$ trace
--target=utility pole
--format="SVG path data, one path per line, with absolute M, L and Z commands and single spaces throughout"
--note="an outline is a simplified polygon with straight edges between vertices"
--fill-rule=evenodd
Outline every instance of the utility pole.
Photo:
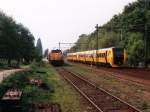
M 122 42 L 123 38 L 123 30 L 121 29 L 120 31 L 121 35 L 120 39 Z
M 144 55 L 145 66 L 147 69 L 147 35 L 148 37 L 147 32 L 147 24 L 145 24 L 145 31 L 144 44 L 144 50 L 145 48 L 144 52 L 145 50 Z
M 144 42 L 144 61 L 146 69 L 147 67 L 147 35 L 148 37 L 147 32 L 148 28 L 147 27 L 147 23 L 146 22 L 148 21 L 145 21 L 145 29 Z M 146 0 L 145 1 L 145 12 L 146 14 L 147 6 L 148 1 Z
M 98 35 L 99 37 L 98 32 L 98 27 L 99 29 L 98 24 L 95 26 L 96 30 L 96 42 L 97 40 L 96 45 L 96 64 L 98 67 L 98 52 L 99 44 L 98 46 L 99 42 L 98 43 L 99 40 Z
M 97 41 L 96 45 L 96 49 L 97 51 L 99 47 L 98 43 L 99 44 L 98 40 L 99 41 L 98 35 L 99 37 L 98 32 L 98 27 L 99 29 L 98 24 L 95 26 L 96 30 L 96 41 Z

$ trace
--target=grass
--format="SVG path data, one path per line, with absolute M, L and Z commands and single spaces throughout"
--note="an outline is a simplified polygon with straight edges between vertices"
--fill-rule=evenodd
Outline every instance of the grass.
M 2 97 L 5 92 L 10 88 L 18 88 L 22 90 L 23 91 L 23 95 L 21 101 L 20 106 L 22 106 L 22 112 L 28 112 L 32 104 L 36 104 L 40 103 L 44 104 L 51 103 L 56 103 L 60 104 L 60 105 L 62 112 L 83 112 L 88 111 L 90 107 L 84 102 L 86 101 L 81 101 L 82 98 L 80 96 L 69 84 L 60 77 L 52 66 L 47 64 L 40 63 L 36 63 L 31 65 L 29 70 L 22 72 L 15 73 L 15 74 L 10 76 L 4 80 L 3 81 L 0 85 L 0 97 Z M 40 87 L 34 85 L 30 85 L 28 81 L 28 78 L 32 78 L 31 77 L 35 79 L 40 79 L 47 85 L 48 89 L 46 90 Z
M 83 101 L 83 99 L 76 90 L 73 90 L 75 89 L 71 87 L 73 86 L 71 86 L 65 81 L 64 80 L 55 70 L 55 69 L 52 68 L 54 67 L 49 67 L 50 72 L 51 70 L 51 76 L 50 74 L 49 80 L 51 80 L 52 81 L 54 85 L 55 91 L 52 96 L 52 101 L 56 103 L 60 104 L 60 105 L 62 112 L 88 112 L 90 109 L 90 112 L 92 112 L 91 107 L 86 103 L 84 103 L 88 101 Z
M 52 80 L 48 80 L 49 74 L 47 73 L 47 69 L 43 67 L 40 67 L 35 64 L 30 67 L 30 70 L 22 72 L 15 73 L 15 74 L 10 76 L 6 79 L 0 84 L 0 97 L 2 97 L 5 92 L 10 88 L 17 88 L 23 91 L 23 94 L 22 99 L 20 105 L 20 106 L 24 107 L 22 109 L 23 112 L 28 112 L 31 105 L 37 103 L 48 103 L 50 101 L 52 94 L 54 91 L 53 85 L 51 81 Z M 28 79 L 29 77 L 41 79 L 47 86 L 48 88 L 49 89 L 45 90 L 44 89 L 37 86 L 31 85 L 29 84 Z M 37 74 L 37 70 L 43 72 L 38 72 Z

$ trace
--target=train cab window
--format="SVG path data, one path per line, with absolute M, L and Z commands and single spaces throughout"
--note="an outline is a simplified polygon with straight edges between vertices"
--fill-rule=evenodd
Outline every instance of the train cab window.
M 123 48 L 114 48 L 114 52 L 115 56 L 123 56 Z
M 61 50 L 52 50 L 51 53 L 62 53 Z

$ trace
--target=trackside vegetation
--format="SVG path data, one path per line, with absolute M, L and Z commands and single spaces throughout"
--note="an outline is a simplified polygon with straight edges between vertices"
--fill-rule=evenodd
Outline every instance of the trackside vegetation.
M 6 79 L 0 84 L 0 99 L 8 89 L 15 88 L 19 89 L 23 91 L 23 95 L 22 96 L 20 106 L 23 108 L 19 111 L 22 112 L 29 112 L 32 105 L 35 104 L 45 104 L 54 103 L 60 105 L 62 112 L 82 112 L 88 110 L 89 110 L 90 107 L 86 106 L 86 103 L 82 104 L 82 101 L 80 101 L 80 95 L 74 90 L 64 81 L 62 79 L 51 65 L 43 63 L 35 63 L 31 65 L 31 66 L 28 70 L 21 72 L 16 73 L 10 76 Z M 32 78 L 35 79 L 39 79 L 43 81 L 44 83 L 44 89 L 43 87 L 29 84 L 29 80 L 27 80 Z
M 114 46 L 115 47 L 119 47 L 126 48 L 128 55 L 128 64 L 132 66 L 137 66 L 140 62 L 143 63 L 143 62 L 150 63 L 150 29 L 150 0 L 138 0 L 134 2 L 129 4 L 126 6 L 125 7 L 122 13 L 115 15 L 114 15 L 112 19 L 102 26 L 101 25 L 98 29 L 98 47 L 101 48 L 105 48 Z M 71 48 L 70 51 L 74 52 L 76 51 L 80 51 L 91 50 L 96 49 L 97 43 L 97 32 L 95 31 L 88 34 L 84 34 L 80 35 L 76 45 Z M 79 44 L 81 43 L 88 43 L 86 44 Z M 102 16 L 104 15 L 99 15 Z
M 8 89 L 15 88 L 19 89 L 23 91 L 23 94 L 20 105 L 22 107 L 21 111 L 24 112 L 28 112 L 30 108 L 33 104 L 44 103 L 50 103 L 52 94 L 54 91 L 53 85 L 51 80 L 47 79 L 52 75 L 50 71 L 47 68 L 41 67 L 40 68 L 38 64 L 33 64 L 30 69 L 26 71 L 16 73 L 13 75 L 12 75 L 3 81 L 0 85 L 0 99 Z M 42 81 L 44 84 L 44 89 L 43 87 L 29 84 L 29 78 L 38 79 L 42 80 Z M 43 63 L 42 65 L 44 66 Z

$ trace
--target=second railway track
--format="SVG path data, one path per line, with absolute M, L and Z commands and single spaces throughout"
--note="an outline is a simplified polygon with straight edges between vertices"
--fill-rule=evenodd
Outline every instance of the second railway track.
M 77 91 L 92 104 L 97 110 L 97 111 L 102 112 L 142 112 L 129 104 L 123 101 L 109 93 L 102 89 L 96 86 L 92 83 L 82 77 L 75 74 L 63 68 L 56 68 L 56 69 L 60 75 L 62 75 L 70 84 L 74 86 Z
M 107 75 L 109 75 L 121 80 L 128 81 L 132 83 L 134 83 L 138 85 L 147 86 L 145 87 L 150 87 L 150 80 L 149 82 L 150 78 L 149 76 L 150 70 L 141 71 L 137 69 L 125 69 L 127 68 L 123 69 L 118 69 L 112 68 L 100 67 L 92 66 L 92 67 L 88 65 L 80 64 L 75 64 L 81 67 L 88 68 L 88 69 L 92 69 L 93 72 L 98 73 L 100 72 L 107 73 Z M 140 75 L 140 76 L 137 75 L 141 74 Z M 129 70 L 131 71 L 128 71 Z

